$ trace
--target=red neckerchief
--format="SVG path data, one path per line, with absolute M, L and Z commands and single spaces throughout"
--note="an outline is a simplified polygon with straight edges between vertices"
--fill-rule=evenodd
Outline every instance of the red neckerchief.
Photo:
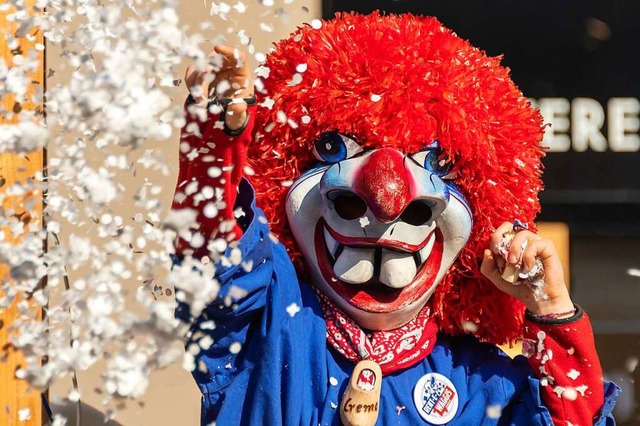
M 317 292 L 324 315 L 327 328 L 327 340 L 332 347 L 349 360 L 356 362 L 366 359 L 372 360 L 379 364 L 384 375 L 409 367 L 419 362 L 429 355 L 435 345 L 438 328 L 434 321 L 430 319 L 430 310 L 426 305 L 416 317 L 400 328 L 386 331 L 375 331 L 367 333 L 362 329 L 321 292 Z

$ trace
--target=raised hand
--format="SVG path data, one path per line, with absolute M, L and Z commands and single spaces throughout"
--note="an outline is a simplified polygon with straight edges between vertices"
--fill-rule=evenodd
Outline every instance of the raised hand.
M 488 278 L 502 291 L 522 301 L 531 312 L 536 315 L 545 315 L 569 312 L 573 309 L 573 304 L 570 298 L 564 279 L 563 269 L 555 247 L 551 240 L 545 239 L 528 230 L 522 230 L 516 233 L 510 245 L 506 261 L 499 253 L 499 247 L 505 235 L 513 229 L 513 223 L 505 222 L 492 234 L 489 249 L 485 250 L 480 272 Z M 544 286 L 542 290 L 546 294 L 545 298 L 536 297 L 532 288 L 526 285 L 515 285 L 502 278 L 502 270 L 509 265 L 513 267 L 521 266 L 525 273 L 536 265 L 536 258 L 540 259 L 544 268 Z M 522 247 L 525 241 L 529 241 L 523 252 Z
M 237 130 L 243 126 L 247 117 L 247 104 L 244 98 L 251 98 L 254 94 L 253 75 L 243 52 L 229 46 L 217 45 L 207 57 L 208 65 L 203 69 L 199 69 L 193 64 L 188 67 L 185 74 L 185 81 L 189 90 L 196 102 L 204 106 L 213 98 L 231 100 L 226 108 L 225 123 L 230 130 Z

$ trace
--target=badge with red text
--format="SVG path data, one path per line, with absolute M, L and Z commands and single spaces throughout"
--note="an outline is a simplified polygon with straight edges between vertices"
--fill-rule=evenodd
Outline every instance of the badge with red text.
M 429 373 L 420 378 L 415 387 L 413 396 L 416 408 L 423 419 L 432 424 L 439 425 L 445 424 L 451 421 L 457 412 L 459 401 L 457 390 L 451 381 L 443 375 L 436 373 Z

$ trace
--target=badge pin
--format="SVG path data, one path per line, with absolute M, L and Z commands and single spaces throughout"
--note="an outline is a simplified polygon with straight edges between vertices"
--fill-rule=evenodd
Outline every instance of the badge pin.
M 420 378 L 415 387 L 413 395 L 416 408 L 421 417 L 426 421 L 432 424 L 441 425 L 445 424 L 452 420 L 458 409 L 459 399 L 457 390 L 451 381 L 440 373 L 428 373 Z
M 340 406 L 340 415 L 342 422 L 345 426 L 372 426 L 376 424 L 379 410 L 382 375 L 381 369 L 379 365 L 373 361 L 369 360 L 362 360 L 355 367 L 341 401 Z

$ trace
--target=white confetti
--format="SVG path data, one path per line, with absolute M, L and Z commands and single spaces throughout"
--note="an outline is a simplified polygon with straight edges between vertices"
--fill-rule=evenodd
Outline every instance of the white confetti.
M 56 133 L 50 132 L 40 114 L 27 107 L 12 117 L 18 124 L 0 126 L 0 150 L 21 153 L 47 146 L 48 174 L 37 172 L 30 182 L 3 187 L 8 195 L 48 192 L 45 207 L 49 247 L 45 254 L 41 243 L 48 238 L 38 226 L 25 226 L 22 222 L 0 214 L 1 239 L 20 236 L 21 240 L 8 250 L 0 243 L 0 257 L 16 280 L 12 287 L 32 296 L 36 304 L 47 304 L 47 322 L 42 322 L 27 306 L 11 324 L 19 330 L 12 343 L 29 356 L 16 374 L 37 389 L 48 389 L 56 379 L 93 367 L 103 354 L 112 354 L 103 366 L 105 404 L 112 394 L 134 399 L 144 392 L 151 369 L 164 368 L 181 356 L 177 344 L 184 334 L 175 318 L 172 304 L 153 301 L 152 295 L 165 287 L 145 284 L 136 293 L 135 307 L 125 300 L 125 281 L 137 275 L 148 284 L 150 272 L 170 268 L 169 250 L 178 233 L 187 237 L 196 215 L 190 208 L 167 214 L 163 186 L 151 180 L 169 178 L 171 170 L 153 145 L 171 136 L 173 127 L 183 127 L 182 108 L 170 106 L 176 84 L 175 67 L 183 58 L 197 56 L 197 36 L 182 33 L 173 0 L 154 7 L 141 7 L 129 15 L 130 2 L 103 4 L 88 1 L 70 8 L 67 2 L 39 1 L 38 8 L 47 8 L 47 14 L 28 13 L 23 1 L 10 1 L 7 5 L 15 6 L 18 32 L 27 34 L 36 28 L 47 36 L 47 45 L 63 51 L 56 62 L 69 73 L 48 72 L 58 80 L 47 89 L 47 125 L 55 125 Z M 41 66 L 34 51 L 44 51 L 43 43 L 35 43 L 35 50 L 25 47 L 8 70 L 0 60 L 0 93 L 22 103 L 27 97 L 37 105 L 43 101 L 43 90 L 29 75 Z M 199 278 L 192 291 L 196 299 L 211 300 L 217 290 L 212 280 Z M 188 287 L 195 282 L 192 271 L 171 271 Z M 124 205 L 135 212 L 128 221 L 118 210 Z M 62 277 L 68 272 L 72 277 L 68 291 L 62 289 Z M 49 277 L 46 291 L 35 287 L 42 277 Z M 67 397 L 73 402 L 80 400 L 80 393 L 73 389 Z M 22 421 L 31 418 L 28 408 L 17 412 Z M 125 186 L 119 177 L 128 173 L 133 186 Z M 181 145 L 181 152 L 191 155 L 199 153 Z M 61 426 L 65 421 L 57 415 L 52 424 Z M 33 217 L 32 206 L 25 204 L 26 212 Z M 0 294 L 7 294 L 7 287 L 0 283 Z M 140 346 L 130 340 L 133 334 Z M 142 252 L 150 244 L 154 249 Z M 4 119 L 8 111 L 0 111 Z
M 312 28 L 316 29 L 320 29 L 322 26 L 322 21 L 318 19 L 313 19 L 311 22 L 311 24 Z
M 541 353 L 543 352 L 545 348 L 544 344 L 544 340 L 546 337 L 546 333 L 543 331 L 539 331 L 537 334 L 538 341 L 537 344 L 537 353 Z
M 274 29 L 273 25 L 262 22 L 259 26 L 262 31 L 269 32 L 273 32 L 274 30 Z
M 580 395 L 584 397 L 585 395 L 585 393 L 588 388 L 588 386 L 586 385 L 582 385 L 575 388 L 575 389 Z
M 502 409 L 501 405 L 497 404 L 493 404 L 495 405 L 490 405 L 486 407 L 486 414 L 488 418 L 493 419 L 498 419 L 500 418 L 502 413 Z
M 369 221 L 368 217 L 364 216 L 364 217 L 359 218 L 359 223 L 362 228 L 363 228 L 369 225 L 370 223 L 370 219 Z
M 378 102 L 382 99 L 381 95 L 375 94 L 371 94 L 371 96 L 370 98 L 372 102 Z
M 477 332 L 478 328 L 478 325 L 475 323 L 471 321 L 466 321 L 462 323 L 463 329 L 463 330 L 469 333 L 473 333 Z
M 260 105 L 261 106 L 266 108 L 270 110 L 272 109 L 275 103 L 275 102 L 272 98 L 266 97 Z
M 566 388 L 562 394 L 562 397 L 570 401 L 574 401 L 577 399 L 578 395 L 576 389 L 571 388 Z
M 218 214 L 218 210 L 215 205 L 214 203 L 207 203 L 204 208 L 203 211 L 204 216 L 208 218 L 213 218 L 217 216 Z
M 204 350 L 208 350 L 212 345 L 213 344 L 213 340 L 211 336 L 207 335 L 204 335 L 199 341 L 199 343 L 200 347 Z
M 636 370 L 639 361 L 637 357 L 633 356 L 626 359 L 625 364 L 625 368 L 627 372 L 632 373 Z
M 4 152 L 25 153 L 33 151 L 46 145 L 49 136 L 46 128 L 35 123 L 29 122 L 22 122 L 15 125 L 0 125 L 0 153 Z
M 233 248 L 230 253 L 229 256 L 229 261 L 234 265 L 239 265 L 242 261 L 242 252 L 241 250 L 237 248 Z
M 329 382 L 331 386 L 337 386 L 339 382 L 338 381 L 335 377 L 330 377 Z
M 225 19 L 227 14 L 229 13 L 231 9 L 230 5 L 224 2 L 217 2 L 213 1 L 211 5 L 210 12 L 211 15 L 218 15 Z
M 241 343 L 237 342 L 233 342 L 229 347 L 229 352 L 233 354 L 238 354 L 240 351 L 242 347 Z
M 293 304 L 288 305 L 286 309 L 286 311 L 289 315 L 290 317 L 294 317 L 299 311 L 300 313 L 300 307 L 295 303 L 291 303 Z
M 244 3 L 240 2 L 238 2 L 232 7 L 239 13 L 245 13 L 247 9 L 247 7 Z
M 298 73 L 295 73 L 292 78 L 290 82 L 288 84 L 289 86 L 293 86 L 297 85 L 301 83 L 303 79 L 302 74 Z
M 29 408 L 22 408 L 18 410 L 18 421 L 23 422 L 31 419 L 31 412 Z
M 567 374 L 567 376 L 571 378 L 572 380 L 576 380 L 580 375 L 580 374 L 581 373 L 574 369 L 571 369 Z
M 630 268 L 628 269 L 627 270 L 627 274 L 631 276 L 638 277 L 640 277 L 640 268 Z
M 222 169 L 218 167 L 210 167 L 207 172 L 207 173 L 209 177 L 216 178 L 222 175 Z
M 80 393 L 78 390 L 74 389 L 73 389 L 68 393 L 67 398 L 72 402 L 78 402 L 80 399 Z

